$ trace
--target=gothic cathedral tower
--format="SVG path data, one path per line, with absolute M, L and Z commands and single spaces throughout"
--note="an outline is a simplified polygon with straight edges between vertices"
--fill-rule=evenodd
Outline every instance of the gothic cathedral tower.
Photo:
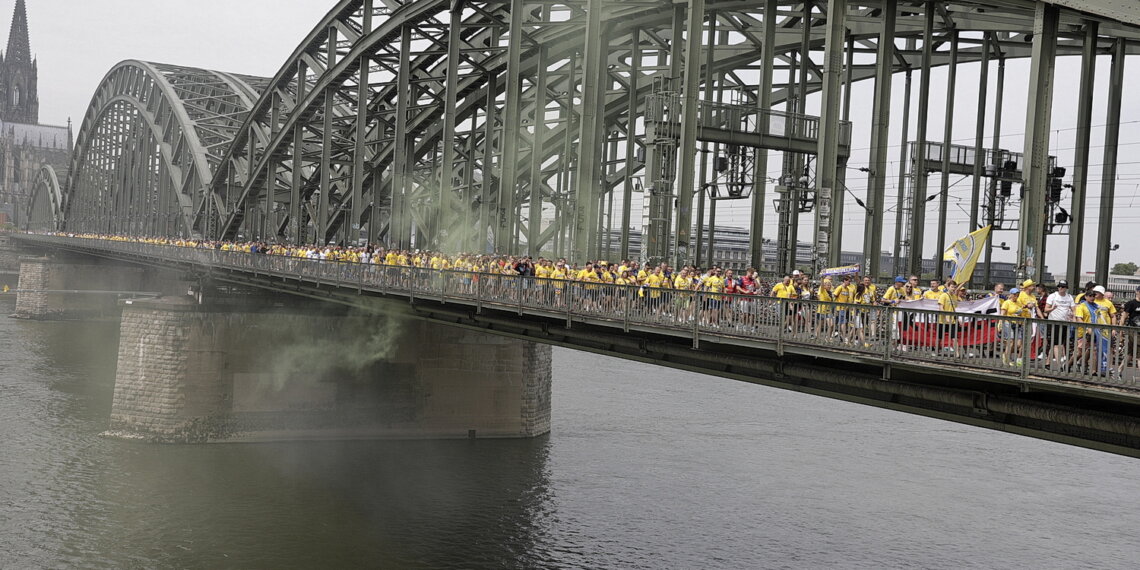
M 31 57 L 29 36 L 25 4 L 24 0 L 17 0 L 11 26 L 6 53 L 0 55 L 0 121 L 34 125 L 38 124 L 38 77 L 37 63 Z

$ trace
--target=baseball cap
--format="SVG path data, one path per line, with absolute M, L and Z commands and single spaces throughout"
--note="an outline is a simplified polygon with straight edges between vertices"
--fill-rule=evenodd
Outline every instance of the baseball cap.
M 793 276 L 797 276 L 802 275 L 801 271 L 797 270 L 793 270 L 792 274 Z
M 1136 289 L 1137 292 L 1140 292 L 1140 287 L 1139 285 Z
M 1022 289 L 1023 288 L 1031 287 L 1035 285 L 1034 281 L 1027 279 L 1021 285 Z
M 897 276 L 894 280 L 894 282 L 899 283 L 903 283 L 907 281 L 903 276 Z
M 1066 288 L 1069 286 L 1067 282 L 1067 281 L 1062 280 L 1057 283 L 1057 287 L 1060 288 L 1064 287 Z
M 1104 294 L 1107 290 L 1102 286 L 1099 285 L 1093 288 L 1093 292 Z
M 1020 291 L 1021 290 L 1015 287 L 1011 289 L 1010 289 L 1009 293 L 1014 295 L 1019 293 Z

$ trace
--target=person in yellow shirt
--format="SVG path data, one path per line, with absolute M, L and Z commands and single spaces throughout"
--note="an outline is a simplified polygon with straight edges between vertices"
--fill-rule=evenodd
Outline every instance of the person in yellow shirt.
M 853 312 L 847 305 L 856 303 L 856 287 L 853 283 L 851 275 L 843 275 L 839 286 L 834 288 L 834 294 L 835 302 L 840 304 L 836 309 L 835 316 L 835 320 L 841 336 L 845 342 L 850 340 L 849 335 L 850 331 L 849 322 Z
M 834 332 L 834 325 L 833 314 L 835 298 L 832 282 L 830 278 L 825 278 L 821 283 L 816 292 L 815 319 L 816 322 L 815 333 L 821 340 L 829 340 Z
M 665 277 L 660 266 L 648 272 L 643 282 L 646 288 L 646 301 L 648 311 L 656 315 L 660 315 L 664 312 L 664 308 L 662 300 L 661 290 L 665 285 Z
M 702 321 L 710 326 L 717 327 L 720 320 L 724 303 L 723 295 L 718 294 L 724 291 L 725 284 L 725 280 L 720 274 L 719 269 L 713 267 L 705 278 L 702 285 L 702 289 L 707 292 L 704 302 L 704 309 L 702 317 Z
M 566 269 L 564 260 L 560 260 L 550 271 L 549 276 L 552 286 L 553 304 L 560 307 L 565 301 L 565 283 L 568 278 L 568 273 Z
M 957 314 L 957 308 L 959 301 L 957 283 L 950 279 L 939 295 L 937 300 L 940 311 L 947 314 L 938 316 L 938 338 L 941 346 L 949 348 L 950 352 L 957 354 L 961 348 L 958 336 L 959 330 L 959 318 Z
M 882 300 L 883 304 L 890 305 L 896 305 L 902 301 L 907 300 L 905 289 L 906 279 L 901 276 L 897 276 L 894 280 L 894 284 L 883 293 Z
M 690 292 L 694 286 L 694 282 L 689 268 L 686 267 L 681 269 L 673 279 L 672 285 L 674 290 L 673 303 L 679 319 L 686 320 L 692 318 L 692 293 Z
M 636 284 L 634 277 L 627 268 L 626 270 L 622 271 L 614 281 L 615 285 L 623 286 L 628 286 Z
M 855 285 L 853 284 L 851 274 L 842 276 L 840 285 L 834 288 L 834 295 L 836 303 L 850 304 L 855 303 Z
M 791 332 L 794 322 L 796 312 L 796 308 L 790 300 L 798 298 L 799 294 L 798 288 L 793 282 L 792 275 L 784 275 L 781 282 L 773 286 L 770 294 L 778 299 L 786 299 L 789 301 L 783 301 L 785 318 L 783 325 L 788 332 Z
M 1100 327 L 1081 327 L 1076 331 L 1079 338 L 1076 359 L 1080 367 L 1087 362 L 1093 376 L 1109 374 L 1109 358 L 1111 346 L 1111 331 Z M 1074 318 L 1079 322 L 1098 325 L 1110 325 L 1116 322 L 1116 310 L 1113 303 L 1105 299 L 1105 287 L 1097 285 L 1077 305 L 1074 310 Z
M 575 278 L 577 281 L 584 282 L 590 278 L 595 275 L 593 263 L 587 263 L 585 267 L 577 272 Z
M 877 302 L 877 289 L 869 276 L 865 276 L 855 286 L 854 302 L 859 308 L 850 310 L 849 327 L 853 328 L 858 337 L 859 342 L 863 344 L 864 348 L 870 348 L 865 336 L 867 328 L 874 329 L 876 321 L 875 317 L 876 313 L 870 307 Z
M 1036 318 L 1043 318 L 1039 313 L 1038 299 L 1034 292 L 1035 283 L 1031 280 L 1026 280 L 1022 282 L 1020 291 L 1018 295 L 1018 303 L 1025 307 L 1027 317 Z
M 541 258 L 535 263 L 534 272 L 534 278 L 537 289 L 538 298 L 542 299 L 544 303 L 548 305 L 552 304 L 553 299 L 549 298 L 552 294 L 552 289 L 549 278 L 552 269 L 548 264 L 548 260 Z
M 648 277 L 652 272 L 647 263 L 646 265 L 640 268 L 637 273 L 637 280 L 641 283 L 645 283 Z
M 917 300 L 922 298 L 923 291 L 919 283 L 919 277 L 916 275 L 910 275 L 907 281 L 907 285 L 911 286 L 911 297 L 907 300 Z
M 780 283 L 778 283 L 771 288 L 771 295 L 777 298 L 783 299 L 798 298 L 798 292 L 792 281 L 791 275 L 785 275 Z
M 859 284 L 856 288 L 856 303 L 864 305 L 875 305 L 878 299 L 878 291 L 877 287 L 869 276 L 864 276 Z
M 1019 366 L 1023 364 L 1021 356 L 1012 361 L 1014 350 L 1020 355 L 1023 333 L 1024 321 L 1004 320 L 1002 336 L 1005 343 L 1002 358 L 1003 363 L 1008 366 L 1012 362 Z M 1019 289 L 1015 288 L 1010 290 L 1010 296 L 1000 305 L 1000 311 L 1003 316 L 1021 319 L 1029 316 L 1028 310 L 1019 301 Z
M 616 275 L 613 271 L 611 271 L 608 265 L 603 265 L 600 274 L 600 278 L 603 283 L 614 283 Z
M 939 280 L 934 279 L 930 281 L 930 288 L 926 291 L 922 293 L 922 298 L 925 299 L 939 301 L 941 294 L 945 291 Z

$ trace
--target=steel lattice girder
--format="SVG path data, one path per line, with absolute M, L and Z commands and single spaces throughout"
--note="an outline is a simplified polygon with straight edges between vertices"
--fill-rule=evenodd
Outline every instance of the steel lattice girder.
M 247 235 L 285 235 L 297 241 L 322 241 L 348 236 L 345 227 L 367 227 L 371 240 L 386 236 L 392 244 L 409 244 L 412 225 L 433 244 L 443 244 L 444 235 L 468 231 L 464 244 L 477 245 L 487 230 L 496 235 L 496 245 L 512 244 L 497 234 L 521 230 L 520 212 L 543 211 L 525 207 L 535 198 L 573 208 L 576 200 L 597 199 L 635 173 L 615 167 L 604 177 L 604 188 L 573 194 L 565 181 L 582 150 L 575 148 L 583 83 L 581 53 L 586 21 L 583 2 L 391 2 L 343 0 L 321 21 L 277 74 L 240 128 L 209 185 L 217 215 L 226 217 L 218 236 L 235 237 L 254 211 L 261 227 L 245 227 Z M 672 36 L 673 11 L 668 1 L 608 2 L 603 19 L 607 30 L 604 128 L 627 137 L 638 135 L 640 107 L 631 118 L 625 88 L 636 66 L 639 100 L 653 88 L 648 78 L 666 73 L 661 62 L 680 39 Z M 995 34 L 990 46 L 1004 58 L 1029 57 L 1034 3 L 1028 0 L 990 0 L 949 2 L 900 2 L 895 38 L 921 37 L 924 6 L 938 11 L 932 66 L 950 63 L 942 46 L 944 32 L 956 29 L 961 39 L 958 63 L 980 60 L 982 32 Z M 759 64 L 764 1 L 708 1 L 707 9 L 729 33 L 702 81 L 723 73 L 725 81 L 715 87 L 754 102 L 758 98 L 753 76 Z M 851 80 L 873 78 L 880 62 L 865 61 L 877 48 L 880 2 L 851 2 L 846 25 L 857 54 Z M 788 97 L 790 54 L 800 49 L 803 3 L 781 3 L 777 12 L 776 65 L 772 105 Z M 1058 54 L 1079 54 L 1082 40 L 1077 32 L 1091 15 L 1064 11 Z M 1137 28 L 1101 17 L 1104 51 L 1113 37 L 1140 38 Z M 891 65 L 896 71 L 917 68 L 921 49 L 898 49 Z M 805 59 L 808 93 L 818 91 L 822 72 L 815 53 Z M 817 52 L 824 47 L 823 27 L 815 26 L 807 33 L 809 48 Z M 809 8 L 816 22 L 827 19 L 824 1 Z M 557 233 L 550 227 L 527 233 L 545 242 Z M 518 70 L 510 70 L 512 41 L 516 42 Z M 506 171 L 516 173 L 508 184 L 497 180 Z M 453 20 L 459 23 L 458 39 L 449 34 Z M 198 227 L 210 213 L 199 207 Z M 511 35 L 511 23 L 522 25 L 521 34 Z M 520 131 L 505 132 L 513 118 Z M 319 235 L 305 235 L 310 224 Z M 541 176 L 532 190 L 530 177 Z M 544 113 L 534 109 L 541 99 Z
M 25 218 L 26 224 L 23 230 L 48 231 L 55 231 L 61 229 L 63 218 L 63 193 L 53 166 L 43 165 L 37 172 L 32 184 L 31 196 Z
M 78 135 L 69 170 L 62 206 L 66 229 L 73 231 L 130 232 L 138 234 L 190 234 L 192 215 L 206 197 L 200 190 L 212 175 L 267 80 L 193 68 L 133 61 L 119 63 L 105 76 L 92 99 Z

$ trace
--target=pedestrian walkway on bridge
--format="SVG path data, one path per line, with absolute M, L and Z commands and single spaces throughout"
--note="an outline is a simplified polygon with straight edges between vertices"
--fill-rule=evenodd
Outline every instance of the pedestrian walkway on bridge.
M 904 303 L 880 304 L 896 290 L 900 296 L 914 296 L 915 282 L 897 282 L 880 295 L 875 284 L 867 282 L 855 288 L 847 278 L 834 287 L 826 280 L 817 295 L 790 296 L 791 278 L 762 293 L 724 284 L 736 281 L 713 270 L 702 278 L 685 267 L 668 280 L 661 276 L 662 268 L 651 268 L 644 279 L 638 279 L 630 268 L 618 269 L 612 282 L 601 280 L 600 273 L 612 273 L 607 262 L 591 263 L 573 277 L 560 261 L 551 272 L 518 274 L 517 267 L 487 256 L 449 256 L 378 250 L 345 253 L 343 249 L 330 258 L 323 248 L 298 247 L 109 236 L 60 234 L 36 236 L 36 240 L 172 261 L 185 261 L 217 267 L 408 297 L 415 302 L 459 303 L 561 319 L 619 328 L 633 335 L 646 333 L 691 337 L 695 348 L 708 338 L 770 346 L 777 351 L 826 355 L 841 360 L 900 362 L 987 375 L 1012 381 L 1049 381 L 1116 390 L 1135 390 L 1140 364 L 1140 327 L 1122 326 L 1108 316 L 1100 293 L 1083 310 L 1084 322 L 1036 319 L 1036 309 L 1015 316 L 1001 307 L 1010 303 L 995 296 L 955 303 L 953 310 L 914 309 Z M 1072 318 L 1082 317 L 1082 307 L 1077 303 Z

